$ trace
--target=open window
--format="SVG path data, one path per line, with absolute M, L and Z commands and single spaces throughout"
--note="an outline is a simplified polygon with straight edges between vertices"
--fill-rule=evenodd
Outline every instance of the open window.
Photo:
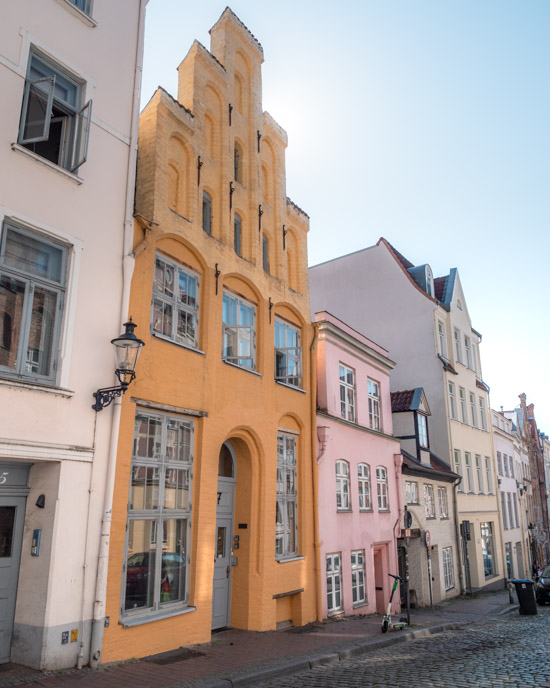
M 300 333 L 299 329 L 282 320 L 275 318 L 275 380 L 300 388 L 302 380 L 302 349 L 300 345 Z
M 74 172 L 86 161 L 87 157 L 92 105 L 91 100 L 82 105 L 83 83 L 78 81 L 56 64 L 41 56 L 31 52 L 24 91 L 18 143 L 51 162 Z

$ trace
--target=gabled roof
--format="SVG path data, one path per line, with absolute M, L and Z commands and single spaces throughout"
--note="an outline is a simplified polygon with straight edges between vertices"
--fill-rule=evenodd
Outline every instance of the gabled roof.
M 421 410 L 429 415 L 431 415 L 424 392 L 423 387 L 419 387 L 409 390 L 391 392 L 392 413 L 396 413 Z

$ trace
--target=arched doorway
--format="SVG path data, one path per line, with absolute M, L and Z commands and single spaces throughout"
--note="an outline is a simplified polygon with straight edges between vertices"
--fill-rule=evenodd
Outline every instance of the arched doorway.
M 229 626 L 230 614 L 231 585 L 233 523 L 236 475 L 236 462 L 233 448 L 229 442 L 225 442 L 220 449 L 218 468 L 217 497 L 216 524 L 216 536 L 214 551 L 214 564 L 212 610 L 212 630 Z

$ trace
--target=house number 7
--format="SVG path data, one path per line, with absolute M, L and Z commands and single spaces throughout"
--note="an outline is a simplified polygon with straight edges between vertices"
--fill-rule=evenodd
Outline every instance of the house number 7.
M 4 473 L 0 474 L 0 485 L 5 483 L 7 482 L 7 478 L 9 474 L 9 472 L 2 472 Z

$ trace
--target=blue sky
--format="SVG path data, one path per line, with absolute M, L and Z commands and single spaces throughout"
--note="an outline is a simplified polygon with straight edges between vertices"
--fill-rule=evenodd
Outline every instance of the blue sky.
M 236 0 L 230 6 L 264 47 L 263 106 L 289 134 L 286 162 L 288 196 L 310 215 L 309 258 L 310 265 L 372 245 L 383 235 L 414 264 L 429 262 L 436 276 L 458 267 L 473 325 L 484 335 L 481 352 L 484 378 L 490 386 L 492 408 L 514 408 L 522 391 L 533 404 L 540 429 L 550 434 L 549 314 L 550 286 L 550 0 L 341 0 L 337 3 L 320 0 L 280 0 L 276 3 Z M 145 104 L 159 84 L 176 96 L 178 66 L 195 38 L 209 48 L 209 30 L 226 6 L 213 1 L 150 0 L 147 11 L 143 98 Z

